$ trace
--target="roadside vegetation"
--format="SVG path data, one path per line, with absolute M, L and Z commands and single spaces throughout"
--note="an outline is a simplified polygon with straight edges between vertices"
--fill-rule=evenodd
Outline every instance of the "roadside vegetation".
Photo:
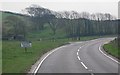
M 118 47 L 118 40 L 116 39 L 114 40 L 109 43 L 104 45 L 103 47 L 106 52 L 115 57 L 119 59 L 120 59 L 120 54 L 119 56 L 120 52 L 120 49 L 119 51 L 120 47 Z

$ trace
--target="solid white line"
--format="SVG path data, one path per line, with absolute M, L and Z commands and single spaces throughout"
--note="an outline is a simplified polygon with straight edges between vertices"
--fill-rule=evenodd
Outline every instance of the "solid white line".
M 78 57 L 78 53 L 77 51 L 77 55 Z
M 120 64 L 119 62 L 106 54 L 101 50 L 101 44 L 99 47 L 99 51 L 104 55 L 115 62 L 119 64 Z
M 34 74 L 35 75 L 36 75 L 36 74 L 38 70 L 41 66 L 43 62 L 44 62 L 46 58 L 54 52 L 60 49 L 61 48 L 65 47 L 66 46 L 62 46 L 58 48 L 57 48 L 51 52 L 46 55 L 41 61 L 37 67 L 36 69 L 35 67 Z
M 78 60 L 81 60 L 79 56 L 77 56 Z
M 88 69 L 84 63 L 82 61 L 81 63 L 85 69 Z

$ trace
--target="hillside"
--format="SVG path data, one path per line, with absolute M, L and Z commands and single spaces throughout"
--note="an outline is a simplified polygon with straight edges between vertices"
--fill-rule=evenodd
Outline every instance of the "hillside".
M 29 39 L 33 39 L 34 38 L 34 39 L 39 39 L 39 38 L 46 38 L 46 39 L 48 38 L 49 39 L 49 38 L 52 38 L 52 33 L 54 32 L 50 29 L 50 26 L 47 24 L 44 25 L 44 29 L 42 31 L 30 31 L 30 32 L 28 32 L 27 36 Z M 16 17 L 19 17 L 25 20 L 26 20 L 27 24 L 29 25 L 30 24 L 31 25 L 32 23 L 30 21 L 26 19 L 28 16 L 25 15 L 22 15 L 22 14 L 17 14 L 12 12 L 0 12 L 0 14 L 2 14 L 1 16 L 2 16 L 2 21 L 4 21 L 6 18 L 10 16 L 16 16 Z M 60 37 L 65 37 L 65 33 L 64 32 L 63 29 L 59 29 L 57 30 L 57 33 L 55 37 L 59 37 L 60 38 Z M 60 36 L 59 34 L 61 34 Z M 31 24 L 30 23 L 31 23 Z
M 92 18 L 87 12 L 81 13 L 82 17 L 80 17 L 80 15 L 80 14 L 74 11 L 68 12 L 56 12 L 45 8 L 39 7 L 28 7 L 30 8 L 26 8 L 26 12 L 30 15 L 28 16 L 16 13 L 10 12 L 8 12 L 2 11 L 2 19 L 3 25 L 2 23 L 3 29 L 3 38 L 5 39 L 18 38 L 19 36 L 23 36 L 21 37 L 24 38 L 32 40 L 47 39 L 51 39 L 66 38 L 79 39 L 80 41 L 80 37 L 85 36 L 100 36 L 109 35 L 113 35 L 117 34 L 117 20 L 113 20 L 112 15 L 108 14 L 102 14 L 102 17 L 104 17 L 104 19 L 101 18 L 96 16 L 96 18 L 95 20 L 89 19 Z M 75 17 L 78 16 L 79 16 L 79 17 Z

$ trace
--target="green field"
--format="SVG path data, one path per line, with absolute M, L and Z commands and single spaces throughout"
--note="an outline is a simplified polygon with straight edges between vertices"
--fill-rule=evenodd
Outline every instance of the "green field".
M 24 73 L 30 69 L 31 65 L 35 63 L 38 59 L 41 56 L 48 51 L 52 49 L 67 43 L 72 41 L 69 39 L 70 40 L 66 39 L 58 39 L 54 42 L 50 40 L 38 41 L 32 41 L 32 47 L 30 48 L 28 48 L 28 52 L 26 54 L 24 48 L 21 48 L 20 46 L 20 42 L 18 41 L 3 41 L 2 45 L 3 61 L 2 60 L 3 64 L 3 73 Z M 81 40 L 88 40 L 97 38 L 97 36 L 92 37 L 94 36 L 90 37 L 81 37 Z
M 63 44 L 64 43 L 66 42 L 60 41 L 53 42 L 51 41 L 45 41 L 39 42 L 41 41 L 36 41 L 32 42 L 32 47 L 30 48 L 28 48 L 28 52 L 25 53 L 24 49 L 20 47 L 20 42 L 18 41 L 3 41 L 3 50 L 2 48 L 3 56 L 3 64 L 4 62 L 3 67 L 3 73 L 23 73 L 27 71 L 31 66 L 33 64 L 34 64 L 37 59 L 42 55 L 48 51 Z
M 104 48 L 106 52 L 118 58 L 120 58 L 119 54 L 120 52 L 118 49 L 117 43 L 115 41 L 111 41 L 110 43 L 104 45 L 103 48 Z

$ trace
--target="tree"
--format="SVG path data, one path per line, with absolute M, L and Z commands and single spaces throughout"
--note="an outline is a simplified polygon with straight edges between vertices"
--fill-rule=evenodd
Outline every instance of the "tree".
M 35 30 L 42 30 L 44 26 L 44 23 L 46 23 L 52 18 L 50 17 L 54 17 L 55 16 L 51 14 L 53 13 L 49 10 L 41 7 L 37 5 L 33 5 L 31 6 L 30 6 L 26 8 L 25 7 L 25 11 L 32 17 L 30 17 L 32 22 L 35 24 Z
M 5 20 L 3 20 L 3 28 L 2 26 L 3 30 L 3 38 L 5 37 L 9 38 L 12 37 L 15 39 L 17 39 L 18 36 L 21 35 L 25 38 L 27 33 L 26 29 L 27 31 L 27 28 L 25 22 L 20 18 L 19 18 L 15 16 L 8 16 L 8 18 L 7 16 Z
M 81 18 L 90 19 L 90 14 L 87 12 L 82 12 L 81 14 Z
M 66 33 L 66 37 L 74 39 L 78 38 L 80 41 L 80 36 L 97 35 L 102 36 L 100 35 L 112 34 L 116 33 L 116 26 L 115 21 L 111 21 L 115 19 L 115 17 L 108 13 L 102 14 L 104 13 L 96 13 L 91 14 L 87 12 L 85 12 L 79 13 L 75 11 L 71 11 L 57 12 L 49 10 L 45 8 L 43 8 L 37 5 L 32 5 L 34 6 L 31 6 L 27 8 L 26 9 L 28 13 L 32 18 L 33 22 L 37 23 L 35 25 L 35 27 L 36 29 L 41 30 L 44 28 L 44 23 L 48 23 L 50 24 L 50 28 L 51 28 L 53 32 L 53 36 L 55 37 L 57 29 L 58 28 L 63 28 Z
M 118 39 L 117 37 L 118 41 L 118 46 L 120 49 L 120 30 L 118 30 Z M 118 28 L 120 28 L 120 20 L 118 20 Z
M 53 34 L 53 40 L 55 40 L 56 31 L 58 27 L 59 23 L 59 19 L 55 18 L 54 18 L 50 20 L 49 23 L 51 30 L 52 28 Z

